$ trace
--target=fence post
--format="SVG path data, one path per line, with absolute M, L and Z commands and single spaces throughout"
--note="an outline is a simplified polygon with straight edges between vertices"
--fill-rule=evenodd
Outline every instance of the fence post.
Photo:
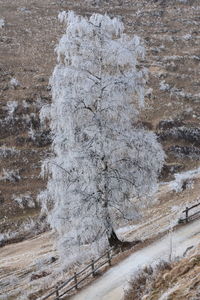
M 94 278 L 95 275 L 94 268 L 95 270 L 94 265 L 94 259 L 93 258 L 91 264 L 92 270 L 92 274 Z
M 59 300 L 60 299 L 59 295 L 59 291 L 58 287 L 60 286 L 56 285 L 56 300 Z
M 188 214 L 189 208 L 187 206 L 185 211 L 186 213 L 186 223 L 188 223 Z
M 78 284 L 77 275 L 75 271 L 74 276 L 75 287 L 76 291 L 78 288 Z
M 112 250 L 108 250 L 107 254 L 108 256 L 108 261 L 110 267 L 111 265 L 111 258 L 110 251 Z

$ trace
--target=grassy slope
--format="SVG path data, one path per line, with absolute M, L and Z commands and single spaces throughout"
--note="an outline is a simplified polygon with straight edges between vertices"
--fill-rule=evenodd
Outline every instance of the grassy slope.
M 159 132 L 158 127 L 160 120 L 167 119 L 180 119 L 189 126 L 199 127 L 199 98 L 194 100 L 192 96 L 199 93 L 199 27 L 198 18 L 200 6 L 197 1 L 188 1 L 188 4 L 178 1 L 147 1 L 143 0 L 111 1 L 100 1 L 98 6 L 93 3 L 96 1 L 78 1 L 29 0 L 18 0 L 14 1 L 0 0 L 0 18 L 5 18 L 5 28 L 0 29 L 0 116 L 1 120 L 0 139 L 0 146 L 15 147 L 20 152 L 16 155 L 11 155 L 1 160 L 0 176 L 4 169 L 16 170 L 21 177 L 19 181 L 0 180 L 0 207 L 0 232 L 6 231 L 19 225 L 17 220 L 21 221 L 34 214 L 38 214 L 38 207 L 21 209 L 12 198 L 29 192 L 34 201 L 38 192 L 45 188 L 45 183 L 39 176 L 41 161 L 47 154 L 49 150 L 49 143 L 45 143 L 40 137 L 37 142 L 30 139 L 28 132 L 32 126 L 37 133 L 41 130 L 38 121 L 39 102 L 49 103 L 51 99 L 48 87 L 48 81 L 55 63 L 54 47 L 62 33 L 63 28 L 57 21 L 57 13 L 64 9 L 73 9 L 82 14 L 89 14 L 94 11 L 102 13 L 107 12 L 114 16 L 119 15 L 124 22 L 128 33 L 136 33 L 144 39 L 147 50 L 146 60 L 142 62 L 150 71 L 148 86 L 153 88 L 153 93 L 147 97 L 147 109 L 141 113 L 143 122 L 147 122 L 147 126 Z M 181 170 L 197 166 L 199 161 L 186 158 L 176 158 L 168 149 L 172 145 L 191 145 L 189 141 L 169 139 L 163 142 L 164 148 L 168 152 L 167 163 L 179 165 Z M 18 106 L 13 115 L 13 119 L 9 123 L 5 119 L 8 114 L 6 107 L 7 101 L 17 101 Z M 189 96 L 182 94 L 178 96 L 172 91 L 161 91 L 159 87 L 162 80 L 168 84 L 182 92 L 190 93 Z M 9 83 L 12 77 L 18 78 L 21 85 L 14 90 Z M 31 121 L 22 121 L 26 117 L 31 117 Z M 24 107 L 23 101 L 29 104 L 28 108 Z M 184 38 L 186 34 L 192 35 Z
M 150 269 L 145 270 L 148 271 L 141 273 L 136 280 L 132 282 L 132 288 L 127 294 L 125 300 L 157 300 L 161 299 L 176 300 L 180 300 L 199 299 L 200 295 L 200 282 L 199 278 L 200 264 L 200 246 L 194 250 L 190 251 L 188 256 L 184 258 L 177 262 L 161 264 L 158 268 L 154 275 L 152 274 Z

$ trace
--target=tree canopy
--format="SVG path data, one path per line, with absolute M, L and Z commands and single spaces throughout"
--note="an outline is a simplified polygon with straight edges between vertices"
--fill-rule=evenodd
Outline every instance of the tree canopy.
M 158 174 L 161 169 L 164 158 L 164 153 L 154 134 L 136 126 L 139 111 L 144 105 L 144 91 L 146 80 L 146 69 L 138 67 L 138 58 L 145 56 L 145 51 L 139 36 L 130 37 L 124 33 L 123 23 L 118 18 L 111 18 L 107 15 L 94 14 L 90 17 L 79 16 L 72 12 L 63 12 L 59 14 L 59 19 L 66 24 L 66 31 L 61 38 L 56 50 L 57 54 L 57 63 L 51 79 L 52 93 L 52 104 L 48 107 L 44 107 L 41 112 L 42 119 L 48 112 L 53 139 L 52 148 L 53 156 L 45 161 L 44 167 L 50 174 L 47 187 L 47 208 L 52 207 L 48 213 L 48 219 L 52 227 L 56 229 L 58 234 L 58 247 L 62 254 L 67 258 L 68 264 L 85 259 L 102 251 L 109 245 L 111 236 L 114 231 L 113 211 L 118 211 L 122 217 L 127 216 L 134 218 L 136 214 L 135 206 L 132 200 L 135 197 L 139 198 L 141 204 L 156 188 Z

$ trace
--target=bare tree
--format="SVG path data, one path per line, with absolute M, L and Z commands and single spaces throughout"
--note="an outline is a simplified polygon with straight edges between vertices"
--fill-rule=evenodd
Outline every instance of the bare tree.
M 58 241 L 60 250 L 67 258 L 69 263 L 94 255 L 108 246 L 119 242 L 113 226 L 114 221 L 111 213 L 113 209 L 120 212 L 122 216 L 130 215 L 134 219 L 135 211 L 133 197 L 137 197 L 143 199 L 156 189 L 157 175 L 163 165 L 164 153 L 154 134 L 135 127 L 139 109 L 144 106 L 144 87 L 146 80 L 146 73 L 145 69 L 138 68 L 137 59 L 144 56 L 145 52 L 138 36 L 130 37 L 124 34 L 124 25 L 116 18 L 111 19 L 108 15 L 93 14 L 90 18 L 78 16 L 71 12 L 62 12 L 59 16 L 60 20 L 66 23 L 66 31 L 56 48 L 58 63 L 54 70 L 51 80 L 53 101 L 49 108 L 44 107 L 40 114 L 43 118 L 48 110 L 53 140 L 52 148 L 54 156 L 46 161 L 44 165 L 50 174 L 47 189 L 48 206 L 52 207 L 48 214 L 48 218 L 52 227 L 56 229 L 59 236 Z

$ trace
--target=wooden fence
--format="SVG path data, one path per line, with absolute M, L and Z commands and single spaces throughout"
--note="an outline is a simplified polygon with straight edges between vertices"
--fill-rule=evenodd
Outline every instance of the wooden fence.
M 85 267 L 85 268 L 78 272 L 75 272 L 74 275 L 65 282 L 60 285 L 58 285 L 54 288 L 52 292 L 41 298 L 39 299 L 44 300 L 45 300 L 51 297 L 52 296 L 56 296 L 52 299 L 57 300 L 63 299 L 63 296 L 66 296 L 66 294 L 73 290 L 77 290 L 80 286 L 81 283 L 85 281 L 88 277 L 93 276 L 94 278 L 100 268 L 107 264 L 111 267 L 112 255 L 112 247 L 96 260 L 92 260 L 90 264 Z M 189 215 L 190 210 L 191 210 L 199 206 L 200 206 L 200 203 L 196 204 L 191 207 L 186 207 L 186 209 L 182 212 L 185 213 L 185 218 L 180 218 L 178 222 L 179 224 L 182 223 L 187 223 L 192 220 L 200 216 L 200 210 L 194 213 Z M 97 264 L 100 260 L 104 260 L 98 264 Z
M 65 282 L 60 285 L 57 285 L 52 292 L 48 294 L 42 298 L 39 299 L 44 300 L 45 300 L 49 298 L 50 297 L 55 295 L 55 300 L 59 300 L 68 293 L 74 289 L 77 290 L 81 283 L 87 279 L 88 277 L 93 276 L 93 277 L 97 274 L 96 272 L 102 267 L 108 263 L 110 267 L 113 255 L 112 257 L 112 248 L 107 251 L 101 256 L 97 259 L 96 260 L 92 260 L 90 264 L 88 265 L 82 270 L 76 273 L 75 271 L 74 275 Z M 102 259 L 104 259 L 100 264 L 96 264 Z
M 195 205 L 194 205 L 191 207 L 186 207 L 186 209 L 182 212 L 185 213 L 185 218 L 180 218 L 178 222 L 179 224 L 182 223 L 187 223 L 192 220 L 193 220 L 199 216 L 200 216 L 200 209 L 196 212 L 192 214 L 189 214 L 190 210 L 191 210 L 199 206 L 200 206 L 200 203 L 199 203 Z

